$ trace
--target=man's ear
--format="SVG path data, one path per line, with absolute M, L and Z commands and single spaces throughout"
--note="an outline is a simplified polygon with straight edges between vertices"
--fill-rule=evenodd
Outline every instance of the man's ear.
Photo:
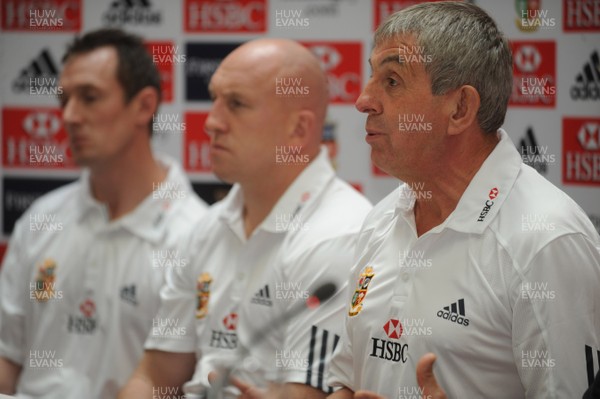
M 310 140 L 312 134 L 315 128 L 316 122 L 316 117 L 313 111 L 307 110 L 301 110 L 297 112 L 295 124 L 293 129 L 291 135 L 292 142 L 302 145 Z
M 456 135 L 461 133 L 473 124 L 477 124 L 477 115 L 480 105 L 480 97 L 478 91 L 472 86 L 468 85 L 464 85 L 450 93 L 451 108 L 451 112 L 449 116 L 448 127 L 448 135 Z
M 134 101 L 134 111 L 136 112 L 137 118 L 136 122 L 142 126 L 147 126 L 150 121 L 157 110 L 159 101 L 157 89 L 147 86 L 138 92 L 132 101 Z

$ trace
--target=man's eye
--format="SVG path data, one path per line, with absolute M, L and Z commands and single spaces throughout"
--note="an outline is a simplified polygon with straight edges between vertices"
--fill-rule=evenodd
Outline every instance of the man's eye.
M 97 100 L 97 96 L 95 95 L 86 94 L 82 96 L 82 99 L 84 103 L 92 103 Z
M 394 87 L 398 85 L 398 83 L 395 79 L 391 78 L 388 78 L 387 81 L 389 82 L 387 82 L 389 86 Z
M 235 109 L 240 107 L 243 106 L 243 103 L 236 99 L 232 99 L 227 103 L 229 103 L 229 107 L 232 109 Z

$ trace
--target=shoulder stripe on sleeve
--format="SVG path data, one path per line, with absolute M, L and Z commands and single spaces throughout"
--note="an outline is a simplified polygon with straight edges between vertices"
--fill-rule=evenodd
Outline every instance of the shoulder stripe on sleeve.
M 594 370 L 594 355 L 592 346 L 585 345 L 585 349 L 586 363 L 587 370 L 588 386 L 591 386 L 594 380 L 596 373 Z M 600 350 L 596 350 L 596 361 L 598 365 L 598 371 L 600 371 Z
M 333 388 L 324 386 L 325 373 L 333 353 L 339 342 L 340 336 L 336 334 L 331 334 L 328 330 L 319 328 L 313 325 L 311 328 L 311 336 L 309 346 L 308 365 L 306 373 L 306 384 L 329 393 L 333 392 Z M 315 359 L 318 352 L 319 358 L 317 363 Z

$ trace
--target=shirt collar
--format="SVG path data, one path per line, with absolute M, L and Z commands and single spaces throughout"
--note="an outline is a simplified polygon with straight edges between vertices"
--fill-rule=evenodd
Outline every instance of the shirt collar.
M 161 240 L 167 227 L 166 216 L 178 206 L 182 206 L 182 200 L 194 194 L 190 184 L 180 166 L 172 158 L 165 156 L 159 156 L 157 160 L 168 169 L 167 177 L 132 211 L 118 219 L 113 221 L 108 221 L 108 210 L 105 204 L 99 202 L 92 196 L 89 171 L 84 170 L 80 179 L 81 184 L 80 197 L 81 207 L 78 220 L 94 218 L 94 226 L 99 226 L 97 230 L 115 231 L 121 228 L 125 229 L 145 240 L 156 243 Z
M 289 219 L 299 216 L 302 212 L 330 183 L 335 177 L 335 173 L 330 163 L 325 147 L 322 147 L 319 153 L 298 176 L 279 199 L 268 215 L 257 228 L 273 233 L 285 233 L 287 229 L 281 229 L 277 219 L 283 216 Z M 244 202 L 241 187 L 236 183 L 226 198 L 223 211 L 220 216 L 237 235 L 243 234 L 243 228 L 242 211 Z
M 522 165 L 522 159 L 508 135 L 502 128 L 498 132 L 499 141 L 493 150 L 483 163 L 467 187 L 460 199 L 455 209 L 442 224 L 433 229 L 432 232 L 440 231 L 446 227 L 460 232 L 481 234 L 487 227 L 498 213 L 514 184 Z M 396 207 L 396 214 L 401 213 L 414 212 L 415 198 L 407 184 L 402 184 L 398 190 L 399 196 Z

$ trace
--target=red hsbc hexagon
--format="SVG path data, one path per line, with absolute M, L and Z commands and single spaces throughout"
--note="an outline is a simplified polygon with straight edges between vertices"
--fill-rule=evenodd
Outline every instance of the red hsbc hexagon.
M 56 169 L 75 169 L 76 166 L 72 159 L 68 137 L 62 122 L 60 109 L 39 107 L 33 108 L 26 108 L 8 107 L 2 109 L 2 150 L 3 166 L 17 168 Z
M 339 104 L 354 104 L 360 94 L 362 87 L 362 44 L 359 42 L 300 42 L 315 54 L 328 77 L 330 94 L 330 103 Z
M 401 323 L 398 319 L 390 319 L 384 324 L 383 328 L 389 338 L 394 339 L 399 339 L 401 336 L 403 332 L 403 327 Z
M 79 308 L 81 312 L 85 317 L 89 318 L 93 316 L 95 312 L 96 308 L 96 307 L 95 303 L 90 299 L 88 299 L 81 303 Z
M 491 189 L 489 193 L 489 197 L 491 200 L 495 199 L 498 195 L 499 194 L 499 190 L 495 187 Z
M 565 184 L 573 184 L 591 186 L 600 186 L 600 118 L 594 117 L 564 117 L 562 123 L 562 182 Z
M 542 107 L 553 108 L 556 104 L 556 41 L 511 41 L 511 46 L 513 54 L 513 88 L 509 102 L 509 106 L 519 106 Z
M 226 329 L 232 331 L 236 330 L 237 326 L 238 317 L 237 313 L 233 312 L 224 317 L 223 322 L 223 323 Z

